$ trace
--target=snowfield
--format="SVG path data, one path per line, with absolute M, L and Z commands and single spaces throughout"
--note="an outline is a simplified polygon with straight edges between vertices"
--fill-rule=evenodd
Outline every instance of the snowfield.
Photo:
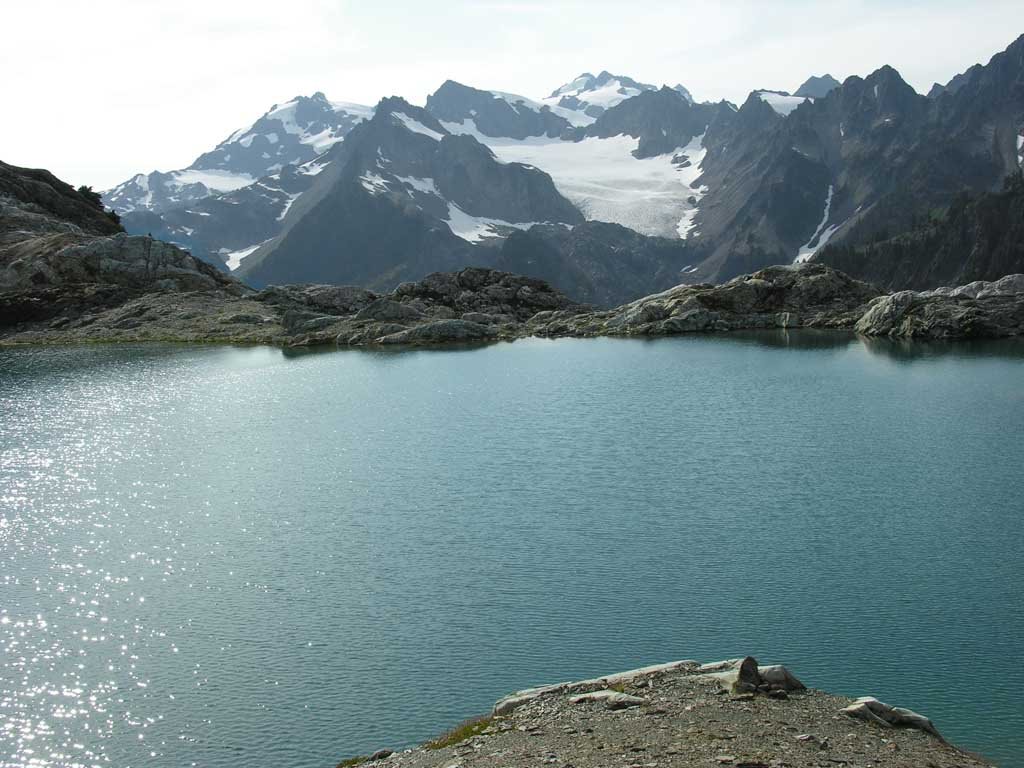
M 188 184 L 201 183 L 211 190 L 217 192 L 224 192 L 233 191 L 252 184 L 255 180 L 251 175 L 215 169 L 209 170 L 185 170 L 173 172 L 174 184 L 181 186 Z M 167 181 L 165 186 L 171 186 L 173 182 Z
M 631 153 L 637 148 L 638 140 L 627 136 L 604 138 L 590 137 L 578 142 L 542 137 L 532 137 L 521 141 L 483 136 L 470 119 L 460 123 L 442 123 L 449 132 L 470 134 L 489 147 L 501 161 L 531 165 L 549 174 L 560 192 L 578 207 L 588 219 L 621 224 L 644 234 L 674 238 L 685 237 L 692 229 L 697 207 L 687 199 L 699 200 L 706 190 L 690 187 L 698 179 L 705 151 L 698 136 L 686 147 L 654 158 L 636 159 Z M 676 154 L 687 154 L 692 165 L 681 169 L 670 161 Z
M 554 111 L 562 97 L 576 97 L 583 105 L 584 110 L 589 105 L 599 106 L 606 110 L 642 92 L 642 89 L 630 86 L 624 86 L 619 79 L 613 79 L 601 86 L 591 88 L 592 77 L 582 76 L 575 80 L 560 87 L 550 96 L 542 100 L 543 104 L 550 106 Z M 572 112 L 582 118 L 593 120 L 581 112 L 559 108 L 566 112 Z

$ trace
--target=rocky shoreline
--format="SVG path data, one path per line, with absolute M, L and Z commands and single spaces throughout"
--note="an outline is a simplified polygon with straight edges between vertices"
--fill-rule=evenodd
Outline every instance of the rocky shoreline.
M 890 295 L 821 264 L 771 267 L 718 285 L 683 285 L 605 311 L 577 303 L 541 280 L 483 268 L 433 274 L 384 294 L 355 287 L 320 285 L 273 286 L 257 291 L 171 245 L 146 237 L 122 234 L 90 238 L 74 232 L 44 233 L 0 248 L 0 344 L 157 341 L 252 343 L 286 346 L 338 345 L 342 347 L 440 344 L 508 340 L 530 337 L 660 336 L 768 328 L 850 330 L 866 336 L 919 339 L 996 338 L 1024 334 L 1024 275 L 1012 275 L 995 282 L 922 293 L 906 291 Z
M 464 768 L 545 766 L 583 768 L 612 765 L 627 768 L 664 768 L 668 766 L 731 766 L 735 768 L 808 768 L 824 766 L 886 766 L 944 768 L 979 768 L 992 764 L 946 742 L 931 721 L 919 714 L 866 697 L 854 700 L 807 688 L 792 672 L 779 665 L 762 665 L 748 657 L 703 665 L 689 659 L 586 680 L 517 691 L 496 702 L 490 715 L 476 718 L 419 747 L 393 752 L 384 748 L 371 755 L 347 758 L 338 767 L 369 764 L 386 768 Z
M 294 346 L 335 345 L 341 347 L 478 343 L 534 337 L 658 336 L 773 328 L 841 329 L 865 335 L 910 339 L 1002 338 L 1024 334 L 1024 275 L 1010 275 L 998 281 L 918 293 L 907 291 L 891 294 L 818 263 L 771 267 L 720 284 L 683 285 L 609 309 L 599 309 L 574 301 L 542 280 L 490 269 L 472 268 L 431 274 L 418 281 L 402 283 L 389 293 L 336 285 L 285 285 L 256 290 L 175 246 L 150 237 L 124 234 L 97 202 L 44 171 L 30 171 L 0 164 L 0 345 L 99 342 L 218 342 Z

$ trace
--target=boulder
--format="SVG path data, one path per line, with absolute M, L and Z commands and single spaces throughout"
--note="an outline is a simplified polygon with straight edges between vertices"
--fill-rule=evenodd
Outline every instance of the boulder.
M 749 656 L 741 659 L 734 659 L 702 666 L 698 669 L 706 678 L 717 680 L 729 693 L 736 694 L 781 691 L 785 692 L 806 690 L 805 685 L 783 666 L 779 665 L 759 666 L 755 658 Z
M 842 714 L 867 721 L 886 728 L 897 727 L 908 727 L 924 731 L 940 739 L 943 739 L 932 722 L 924 716 L 905 708 L 893 707 L 880 701 L 873 697 L 861 697 L 852 704 L 840 710 Z
M 581 704 L 597 702 L 603 702 L 608 709 L 614 710 L 632 707 L 645 703 L 645 699 L 609 689 L 585 693 L 569 698 L 570 704 Z

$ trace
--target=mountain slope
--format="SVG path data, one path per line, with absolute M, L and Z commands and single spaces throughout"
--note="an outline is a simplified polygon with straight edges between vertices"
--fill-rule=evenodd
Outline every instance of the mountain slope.
M 235 191 L 288 166 L 308 162 L 341 140 L 357 124 L 372 115 L 372 109 L 359 105 L 328 101 L 323 93 L 317 92 L 311 97 L 299 96 L 284 104 L 274 106 L 248 127 L 237 130 L 212 150 L 201 155 L 185 169 L 163 173 L 138 174 L 103 194 L 104 202 L 121 214 L 139 210 L 159 212 L 190 205 L 212 194 Z
M 384 288 L 431 272 L 493 262 L 496 245 L 513 230 L 541 222 L 574 224 L 583 220 L 579 212 L 557 192 L 549 176 L 528 165 L 499 163 L 490 150 L 470 136 L 453 136 L 431 114 L 394 96 L 379 103 L 374 118 L 352 131 L 346 142 L 329 153 L 330 166 L 286 216 L 283 233 L 245 259 L 239 272 L 254 283 L 309 281 L 348 283 Z
M 1024 273 L 1024 177 L 1019 172 L 1007 178 L 1004 190 L 996 193 L 984 193 L 975 198 L 961 194 L 940 218 L 931 218 L 909 231 L 890 238 L 862 245 L 835 245 L 827 247 L 814 256 L 814 260 L 891 290 L 925 290 L 948 285 L 962 285 L 980 280 L 993 281 L 1006 275 Z
M 709 253 L 691 279 L 717 282 L 770 264 L 810 258 L 825 242 L 863 243 L 909 229 L 915 219 L 932 208 L 947 205 L 962 188 L 977 192 L 998 189 L 1006 175 L 1016 170 L 1022 161 L 1018 141 L 1024 121 L 1024 36 L 985 66 L 971 67 L 956 91 L 929 98 L 917 94 L 891 67 L 883 67 L 865 78 L 851 77 L 824 97 L 800 104 L 790 114 L 774 119 L 750 98 L 733 119 L 711 125 L 704 141 L 708 148 L 699 182 L 710 187 L 693 221 L 698 241 Z
M 690 247 L 683 240 L 645 236 L 620 225 L 593 221 L 570 228 L 554 225 L 537 225 L 524 232 L 513 233 L 504 243 L 496 263 L 497 268 L 542 279 L 556 286 L 562 286 L 574 299 L 599 306 L 612 306 L 680 284 L 680 272 L 688 267 L 693 259 Z
M 548 105 L 542 105 L 520 96 L 476 89 L 448 80 L 433 94 L 428 97 L 425 109 L 444 124 L 450 123 L 466 125 L 471 123 L 476 131 L 486 136 L 522 139 L 532 136 L 558 137 L 572 129 L 572 124 L 565 116 L 558 114 Z M 566 111 L 555 107 L 560 113 Z

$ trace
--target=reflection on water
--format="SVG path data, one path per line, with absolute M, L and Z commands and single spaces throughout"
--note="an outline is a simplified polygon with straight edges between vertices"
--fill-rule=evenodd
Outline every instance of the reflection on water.
M 649 340 L 525 340 L 469 350 L 345 351 L 150 345 L 0 350 L 0 746 L 8 765 L 323 766 L 349 755 L 422 741 L 516 688 L 685 657 L 709 660 L 749 653 L 788 663 L 810 684 L 849 694 L 867 693 L 926 712 L 951 739 L 1010 764 L 1024 760 L 1023 671 L 1012 663 L 1024 631 L 1024 486 L 1024 357 L 1017 341 L 921 346 L 862 339 L 845 333 L 771 331 Z

